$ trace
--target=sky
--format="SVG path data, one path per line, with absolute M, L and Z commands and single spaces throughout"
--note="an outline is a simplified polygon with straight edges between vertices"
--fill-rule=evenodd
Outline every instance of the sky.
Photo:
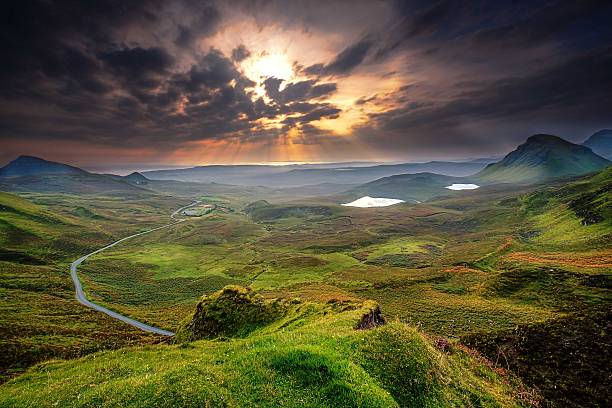
M 551 133 L 579 143 L 599 129 L 612 127 L 612 1 L 445 1 L 327 0 L 323 1 L 69 0 L 30 0 L 3 4 L 0 29 L 3 57 L 0 66 L 0 164 L 24 153 L 92 168 L 148 168 L 212 164 L 353 161 L 419 161 L 484 157 L 507 153 L 533 133 Z

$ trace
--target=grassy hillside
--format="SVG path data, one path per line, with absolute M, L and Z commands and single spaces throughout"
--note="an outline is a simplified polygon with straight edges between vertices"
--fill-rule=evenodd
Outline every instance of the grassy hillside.
M 520 325 L 512 330 L 490 333 L 476 333 L 463 337 L 462 341 L 520 375 L 525 382 L 540 389 L 544 397 L 549 401 L 560 407 L 610 406 L 612 398 L 609 392 L 609 370 L 612 363 L 612 333 L 609 326 L 612 316 L 612 311 L 606 308 L 598 310 L 574 313 L 566 317 L 538 324 Z
M 411 332 L 404 324 L 418 328 L 429 336 L 455 339 L 475 333 L 506 333 L 515 327 L 550 323 L 578 310 L 589 311 L 612 303 L 609 283 L 612 270 L 610 187 L 612 168 L 589 177 L 535 186 L 496 185 L 452 194 L 425 203 L 366 209 L 343 207 L 315 197 L 290 203 L 248 202 L 253 193 L 201 197 L 211 203 L 221 203 L 234 211 L 214 211 L 176 226 L 130 240 L 88 259 L 79 270 L 88 296 L 103 305 L 149 323 L 174 330 L 203 294 L 211 294 L 227 285 L 241 285 L 260 290 L 264 304 L 276 298 L 288 299 L 273 319 L 256 320 L 252 326 L 234 318 L 235 330 L 215 332 L 233 340 L 209 339 L 182 346 L 162 346 L 135 350 L 134 354 L 111 353 L 74 364 L 69 361 L 50 373 L 54 387 L 39 399 L 56 391 L 61 404 L 71 404 L 75 386 L 92 406 L 103 398 L 111 404 L 122 396 L 137 405 L 145 399 L 160 401 L 164 398 L 212 398 L 221 395 L 235 405 L 265 401 L 267 393 L 294 402 L 301 398 L 312 406 L 329 396 L 320 386 L 304 391 L 298 379 L 287 374 L 300 368 L 283 371 L 267 363 L 260 369 L 256 359 L 281 348 L 281 344 L 330 353 L 329 368 L 339 360 L 375 379 L 371 382 L 361 383 L 353 377 L 341 377 L 342 384 L 367 383 L 368 396 L 383 388 L 397 403 L 401 400 L 390 389 L 404 389 L 405 385 L 388 385 L 373 375 L 377 370 L 353 358 L 364 333 L 351 330 L 359 315 L 344 323 L 330 320 L 340 306 L 376 301 L 401 333 Z M 2 341 L 12 358 L 4 364 L 14 370 L 48 358 L 80 356 L 100 347 L 109 348 L 152 339 L 119 332 L 118 324 L 75 304 L 66 264 L 89 249 L 167 220 L 167 214 L 184 202 L 170 197 L 135 198 L 30 194 L 24 199 L 9 195 L 1 219 L 21 230 L 39 233 L 40 238 L 18 241 L 19 234 L 6 234 L 4 247 L 42 262 L 6 259 L 3 313 L 3 327 L 13 327 Z M 39 368 L 7 387 L 14 399 L 20 393 L 30 396 L 39 391 L 39 386 L 47 368 Z M 469 356 L 458 346 L 450 346 L 459 352 L 441 358 L 455 362 Z M 315 304 L 316 320 L 300 317 L 306 304 Z M 442 383 L 458 381 L 470 373 L 452 371 Z M 205 317 L 203 328 L 217 327 L 218 320 Z M 71 380 L 62 384 L 60 369 L 69 371 Z M 216 316 L 230 316 L 218 301 Z M 88 386 L 104 376 L 106 385 L 98 388 Z M 268 315 L 266 307 L 254 311 Z M 220 381 L 211 385 L 206 376 Z M 323 317 L 316 310 L 328 310 Z M 37 351 L 49 346 L 49 353 Z
M 82 266 L 82 275 L 86 289 L 93 299 L 117 310 L 172 330 L 200 294 L 213 292 L 228 284 L 246 285 L 262 290 L 267 297 L 298 297 L 318 301 L 334 299 L 374 299 L 381 303 L 388 315 L 419 325 L 429 332 L 447 336 L 457 336 L 474 330 L 510 328 L 517 324 L 541 321 L 557 316 L 579 305 L 600 304 L 606 300 L 605 289 L 588 285 L 589 276 L 606 274 L 612 266 L 610 246 L 606 238 L 612 228 L 605 221 L 585 226 L 568 206 L 573 198 L 603 188 L 608 176 L 604 172 L 595 178 L 576 181 L 574 194 L 563 199 L 556 198 L 546 205 L 534 202 L 539 193 L 488 187 L 438 200 L 428 205 L 409 205 L 370 209 L 358 209 L 329 205 L 284 205 L 255 202 L 245 208 L 246 213 L 214 214 L 128 242 L 96 256 Z M 548 190 L 551 197 L 560 194 L 559 186 L 552 185 Z
M 29 199 L 6 193 L 0 193 L 0 328 L 0 382 L 31 365 L 48 359 L 76 357 L 105 348 L 117 348 L 125 345 L 156 342 L 156 338 L 81 306 L 74 298 L 74 288 L 68 274 L 68 264 L 80 256 L 136 229 L 158 224 L 161 220 L 165 221 L 174 203 L 162 197 L 147 203 L 107 197 L 85 198 L 77 196 L 53 196 L 31 195 Z
M 589 148 L 571 143 L 553 135 L 535 135 L 528 138 L 526 142 L 510 153 L 499 162 L 489 165 L 482 171 L 474 175 L 475 179 L 487 183 L 533 183 L 558 178 L 581 175 L 597 171 L 609 166 L 611 162 L 593 153 Z
M 399 199 L 410 201 L 423 201 L 428 200 L 434 197 L 445 195 L 452 195 L 452 191 L 444 188 L 454 183 L 462 183 L 466 181 L 462 178 L 453 177 L 430 173 L 419 173 L 415 174 L 404 174 L 382 178 L 362 185 L 348 191 L 347 194 L 355 198 L 363 196 L 379 197 Z
M 488 362 L 455 345 L 432 340 L 416 330 L 399 323 L 393 323 L 373 330 L 355 330 L 354 326 L 373 306 L 342 302 L 323 304 L 303 303 L 295 301 L 282 317 L 260 327 L 246 336 L 229 339 L 205 340 L 171 346 L 164 345 L 100 353 L 70 362 L 52 362 L 41 365 L 0 388 L 0 406 L 50 406 L 63 407 L 86 406 L 144 406 L 211 407 L 278 406 L 397 407 L 479 406 L 484 407 L 526 406 L 535 397 L 527 391 L 512 377 L 493 370 Z M 219 311 L 208 304 L 208 314 Z

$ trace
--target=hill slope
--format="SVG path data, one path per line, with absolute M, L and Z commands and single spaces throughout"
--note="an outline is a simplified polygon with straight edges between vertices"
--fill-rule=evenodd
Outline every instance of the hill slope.
M 365 166 L 335 165 L 336 167 L 309 165 L 298 165 L 276 166 L 265 165 L 213 166 L 204 166 L 184 169 L 164 170 L 144 172 L 145 176 L 152 180 L 171 180 L 203 182 L 207 183 L 211 182 L 250 186 L 287 187 L 294 186 L 314 185 L 323 183 L 338 184 L 361 184 L 385 177 L 402 174 L 413 174 L 421 172 L 428 172 L 456 176 L 464 176 L 476 173 L 484 168 L 486 164 L 481 162 L 442 162 L 434 161 L 425 163 L 412 163 Z
M 146 178 L 137 172 L 125 177 L 102 174 L 91 173 L 73 166 L 49 161 L 39 158 L 27 156 L 21 156 L 0 169 L 0 190 L 15 192 L 28 192 L 86 194 L 102 194 L 112 192 L 139 194 L 149 191 L 137 186 L 146 183 Z
M 418 173 L 416 174 L 404 174 L 386 177 L 364 184 L 348 191 L 347 194 L 353 197 L 366 196 L 399 199 L 410 201 L 424 201 L 432 198 L 438 196 L 452 193 L 446 187 L 454 183 L 463 183 L 466 179 L 431 173 Z
M 497 163 L 489 165 L 473 177 L 483 182 L 490 183 L 502 182 L 511 183 L 534 183 L 555 178 L 581 175 L 600 170 L 612 164 L 611 162 L 595 154 L 589 148 L 571 143 L 552 135 L 538 134 L 528 138 L 526 142 L 510 153 Z
M 65 164 L 49 161 L 40 158 L 29 156 L 20 156 L 0 169 L 0 177 L 5 178 L 13 177 L 36 176 L 47 175 L 86 174 L 87 172 L 79 168 Z
M 124 180 L 130 183 L 140 185 L 145 185 L 149 183 L 149 179 L 145 177 L 145 176 L 138 172 L 134 172 L 122 178 Z
M 486 364 L 461 348 L 446 344 L 439 350 L 422 333 L 398 322 L 370 330 L 356 330 L 355 325 L 373 310 L 374 304 L 350 304 L 345 302 L 317 304 L 294 301 L 288 303 L 285 315 L 242 337 L 196 341 L 175 346 L 163 345 L 101 353 L 74 361 L 46 363 L 7 383 L 0 390 L 0 405 L 16 407 L 27 406 L 111 406 L 138 407 L 142 406 L 221 407 L 271 406 L 332 407 L 360 407 L 519 406 L 518 390 L 512 377 L 502 377 Z M 228 310 L 234 310 L 239 304 L 230 304 L 232 295 L 222 292 L 210 303 L 205 300 L 196 313 L 208 315 L 218 323 L 235 324 L 234 320 L 225 320 L 222 315 L 225 302 Z M 244 296 L 237 296 L 236 302 L 244 301 Z M 226 299 L 220 304 L 220 296 Z M 267 310 L 257 307 L 258 312 Z
M 612 129 L 605 129 L 599 131 L 595 133 L 586 140 L 582 145 L 591 148 L 592 151 L 601 156 L 607 159 L 612 159 Z

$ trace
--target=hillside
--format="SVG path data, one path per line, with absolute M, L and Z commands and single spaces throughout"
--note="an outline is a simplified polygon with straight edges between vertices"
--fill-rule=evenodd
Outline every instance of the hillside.
M 0 383 L 24 370 L 31 365 L 50 359 L 78 357 L 101 349 L 116 348 L 135 343 L 142 344 L 157 341 L 156 337 L 132 328 L 105 315 L 83 307 L 75 299 L 74 288 L 68 273 L 68 264 L 75 259 L 118 238 L 148 226 L 155 226 L 166 221 L 170 208 L 176 208 L 176 199 L 161 198 L 146 201 L 139 197 L 132 200 L 125 198 L 49 195 L 28 194 L 28 199 L 0 191 L 0 311 Z
M 137 185 L 146 184 L 146 178 L 137 172 L 125 177 L 92 173 L 73 166 L 49 161 L 39 158 L 27 156 L 21 156 L 0 169 L 0 190 L 12 192 L 61 193 L 82 194 L 92 194 L 123 193 L 140 194 L 150 192 Z
M 590 136 L 582 145 L 588 147 L 595 153 L 607 159 L 612 160 L 612 129 L 605 129 L 597 132 Z
M 20 156 L 0 169 L 0 178 L 6 178 L 32 176 L 53 175 L 82 175 L 87 173 L 87 172 L 79 168 L 64 164 L 45 160 L 40 158 L 29 156 Z
M 286 303 L 284 314 L 261 320 L 248 331 L 230 329 L 235 320 L 223 319 L 223 311 L 249 310 L 243 303 L 259 302 L 242 290 L 227 288 L 200 303 L 195 315 L 217 316 L 216 327 L 227 337 L 183 343 L 175 346 L 162 345 L 100 353 L 74 361 L 46 363 L 7 383 L 0 390 L 0 405 L 16 407 L 35 406 L 43 407 L 106 406 L 120 405 L 126 407 L 148 406 L 215 407 L 275 406 L 281 401 L 286 406 L 318 407 L 323 406 L 362 407 L 519 406 L 528 401 L 527 394 L 513 377 L 495 372 L 488 363 L 462 348 L 443 341 L 435 341 L 416 330 L 400 323 L 393 323 L 371 330 L 356 330 L 356 324 L 374 311 L 375 304 L 367 302 L 363 304 L 342 302 L 320 304 L 295 301 Z M 263 305 L 250 308 L 264 314 L 271 310 Z M 256 316 L 249 312 L 247 319 Z
M 149 179 L 142 175 L 142 174 L 138 172 L 134 172 L 122 178 L 124 180 L 130 183 L 140 185 L 145 185 L 149 183 Z
M 272 166 L 268 165 L 234 166 L 203 166 L 184 169 L 164 170 L 144 172 L 145 176 L 153 180 L 171 180 L 205 182 L 211 182 L 249 186 L 288 187 L 295 186 L 314 185 L 323 183 L 334 184 L 359 184 L 369 182 L 384 177 L 401 174 L 413 174 L 421 172 L 428 172 L 452 176 L 466 176 L 477 172 L 485 167 L 486 163 L 480 162 L 449 162 L 433 161 L 424 163 L 411 163 L 365 166 L 354 166 L 349 164 Z
M 454 177 L 430 173 L 419 173 L 415 174 L 405 174 L 386 177 L 361 185 L 346 192 L 346 194 L 356 198 L 363 196 L 380 197 L 396 199 L 400 199 L 408 201 L 424 201 L 432 198 L 438 196 L 451 194 L 451 190 L 444 188 L 454 183 L 462 183 L 467 182 L 462 178 Z
M 524 197 L 523 202 L 524 209 L 533 223 L 540 231 L 534 239 L 552 245 L 558 245 L 566 248 L 572 245 L 584 246 L 592 248 L 606 247 L 612 235 L 612 166 L 592 175 L 571 182 L 542 188 Z
M 557 178 L 580 175 L 600 170 L 612 164 L 611 162 L 593 153 L 589 148 L 568 142 L 556 136 L 540 134 L 528 137 L 526 142 L 510 153 L 497 163 L 488 165 L 485 169 L 474 175 L 474 179 L 479 180 L 484 183 L 534 183 Z

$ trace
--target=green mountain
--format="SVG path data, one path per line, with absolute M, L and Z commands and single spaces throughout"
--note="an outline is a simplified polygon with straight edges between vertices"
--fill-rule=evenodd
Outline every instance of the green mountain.
M 434 197 L 450 193 L 446 187 L 454 183 L 466 183 L 465 179 L 461 178 L 431 173 L 419 173 L 415 174 L 404 174 L 381 178 L 377 180 L 361 185 L 346 192 L 347 195 L 356 198 L 363 196 L 380 197 L 384 198 L 401 199 L 407 201 L 424 201 Z
M 48 175 L 86 174 L 87 172 L 79 168 L 65 164 L 49 161 L 40 158 L 29 156 L 20 156 L 0 169 L 0 177 L 5 178 Z
M 91 173 L 76 167 L 29 156 L 21 156 L 0 169 L 0 190 L 15 192 L 63 193 L 80 194 L 94 194 L 116 192 L 137 194 L 147 191 L 137 185 L 146 184 L 147 179 L 138 173 L 125 177 L 103 174 Z
M 124 180 L 130 183 L 140 185 L 145 185 L 149 183 L 149 179 L 145 177 L 145 176 L 138 172 L 134 172 L 122 178 Z
M 599 155 L 608 159 L 612 159 L 612 129 L 605 129 L 599 131 L 595 133 L 586 140 L 586 141 L 581 144 L 590 148 L 594 152 Z
M 553 135 L 538 134 L 528 138 L 526 142 L 504 157 L 501 161 L 490 165 L 472 177 L 484 183 L 517 183 L 522 184 L 534 183 L 561 177 L 576 176 L 600 170 L 608 166 L 612 163 L 606 159 L 597 155 L 587 147 L 571 143 Z

